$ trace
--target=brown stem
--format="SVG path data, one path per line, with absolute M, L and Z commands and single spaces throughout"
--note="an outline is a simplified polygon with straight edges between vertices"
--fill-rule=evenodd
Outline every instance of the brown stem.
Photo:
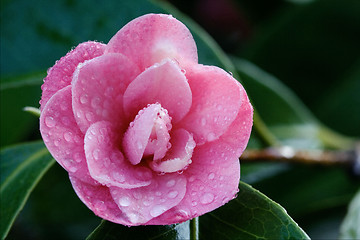
M 360 161 L 360 144 L 356 149 L 349 151 L 335 151 L 313 150 L 297 150 L 291 147 L 287 146 L 277 147 L 273 147 L 260 150 L 245 150 L 240 159 L 243 162 L 266 161 L 277 161 L 300 163 L 310 164 L 335 165 L 354 165 Z

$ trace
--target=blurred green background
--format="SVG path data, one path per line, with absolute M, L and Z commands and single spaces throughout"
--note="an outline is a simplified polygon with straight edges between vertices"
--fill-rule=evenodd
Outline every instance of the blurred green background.
M 171 0 L 172 4 L 202 26 L 234 61 L 245 87 L 268 127 L 277 135 L 278 127 L 289 127 L 300 136 L 306 135 L 301 147 L 314 148 L 324 148 L 316 143 L 316 136 L 302 124 L 298 131 L 294 128 L 300 120 L 307 124 L 308 115 L 342 134 L 360 138 L 360 1 L 356 0 L 206 0 Z M 22 109 L 26 106 L 39 107 L 42 80 L 46 74 L 46 70 L 73 47 L 83 41 L 94 40 L 106 43 L 125 23 L 138 16 L 152 12 L 165 12 L 162 8 L 150 2 L 137 0 L 130 1 L 60 0 L 47 1 L 3 0 L 1 4 L 1 62 L 1 147 L 39 139 L 38 119 Z M 347 205 L 359 187 L 359 181 L 345 169 L 334 167 L 309 166 L 267 163 L 242 165 L 242 180 L 252 185 L 286 208 L 289 213 L 310 236 L 316 239 L 337 239 L 340 225 L 346 213 Z M 99 221 L 77 198 L 64 171 L 58 165 L 54 165 L 36 188 L 11 231 L 8 239 L 61 239 L 83 239 L 98 225 Z M 200 63 L 216 63 L 199 46 Z M 250 148 L 264 147 L 255 132 L 251 139 Z M 283 132 L 278 137 L 284 142 L 295 144 L 291 137 Z M 261 73 L 260 84 L 246 79 Z M 285 106 L 289 91 L 292 95 L 290 106 Z M 267 90 L 267 83 L 270 83 L 275 92 Z M 293 94 L 299 97 L 293 105 Z M 292 107 L 295 114 L 288 114 Z

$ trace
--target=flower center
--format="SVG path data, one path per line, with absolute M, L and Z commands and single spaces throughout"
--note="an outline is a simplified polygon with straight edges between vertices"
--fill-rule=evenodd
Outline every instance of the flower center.
M 158 172 L 167 173 L 180 171 L 187 167 L 191 162 L 192 152 L 196 145 L 192 135 L 183 129 L 179 129 L 169 132 L 172 128 L 171 119 L 166 109 L 162 108 L 161 104 L 155 103 L 156 104 L 151 104 L 139 111 L 133 122 L 131 122 L 129 127 L 126 132 L 123 139 L 123 148 L 126 156 L 132 165 L 138 165 L 144 158 L 151 169 Z

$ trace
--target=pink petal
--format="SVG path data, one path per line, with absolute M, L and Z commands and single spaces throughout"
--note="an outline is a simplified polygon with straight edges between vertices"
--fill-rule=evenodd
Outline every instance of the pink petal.
M 104 44 L 96 42 L 85 42 L 80 44 L 74 49 L 65 56 L 60 59 L 53 67 L 48 70 L 48 76 L 44 79 L 44 83 L 42 86 L 42 90 L 41 109 L 42 109 L 50 98 L 59 90 L 71 84 L 73 74 L 78 64 L 90 59 L 94 58 L 103 54 L 105 48 Z
M 248 97 L 243 87 L 240 84 L 240 88 L 242 93 L 241 105 L 237 116 L 235 120 L 229 127 L 227 131 L 221 136 L 221 140 L 225 142 L 230 146 L 231 146 L 236 155 L 240 157 L 242 153 L 245 149 L 249 140 L 253 123 L 253 109 Z
M 165 125 L 162 129 L 166 131 L 171 130 L 165 127 L 171 123 L 169 117 L 160 104 L 152 104 L 140 111 L 133 122 L 131 122 L 129 127 L 124 136 L 123 141 L 123 148 L 128 160 L 134 165 L 138 164 L 142 160 L 144 153 L 147 148 L 152 133 L 156 123 L 160 121 L 161 126 Z M 162 135 L 163 139 L 159 139 L 160 143 L 160 146 L 151 146 L 152 153 L 157 153 L 157 155 L 161 154 L 160 157 L 164 155 L 167 149 L 166 146 L 169 141 L 170 137 L 168 133 Z M 148 154 L 151 153 L 148 149 Z M 159 150 L 162 153 L 158 153 Z
M 189 132 L 184 129 L 177 129 L 171 133 L 171 142 L 172 146 L 167 154 L 164 159 L 159 159 L 158 161 L 154 160 L 155 161 L 150 161 L 149 166 L 155 171 L 163 173 L 170 173 L 185 170 L 186 167 L 191 163 L 191 159 L 193 151 L 196 145 L 194 140 L 192 136 Z
M 152 174 L 151 170 L 143 166 L 132 166 L 127 159 L 125 159 L 118 147 L 120 142 L 120 137 L 115 127 L 113 127 L 111 123 L 104 121 L 98 122 L 90 126 L 85 135 L 85 152 L 88 165 L 91 176 L 103 185 L 111 186 L 115 186 L 123 188 L 132 188 L 150 185 L 152 179 Z
M 71 103 L 71 86 L 67 86 L 53 95 L 44 107 L 41 113 L 40 120 L 40 131 L 46 146 L 56 161 L 71 174 L 75 175 L 82 180 L 94 184 L 95 182 L 89 175 L 84 152 L 84 136 L 80 130 L 79 130 L 74 118 Z
M 236 196 L 240 175 L 240 169 L 239 158 L 246 146 L 250 136 L 252 124 L 253 110 L 245 91 L 242 95 L 240 110 L 236 118 L 229 127 L 227 131 L 216 141 L 206 143 L 203 145 L 195 148 L 192 158 L 192 163 L 184 173 L 187 178 L 187 192 L 183 200 L 175 207 L 157 218 L 150 221 L 146 224 L 160 224 L 165 221 L 169 220 L 168 224 L 185 221 L 213 210 L 221 206 Z M 240 86 L 241 91 L 245 90 Z
M 76 120 L 80 128 L 84 132 L 93 123 L 104 120 L 111 122 L 121 128 L 124 122 L 123 106 L 123 95 L 128 85 L 139 73 L 138 68 L 127 58 L 120 54 L 106 54 L 88 61 L 78 67 L 75 72 L 72 84 L 73 103 L 74 115 L 76 116 Z
M 241 86 L 232 76 L 221 69 L 213 66 L 209 66 L 197 65 L 187 71 L 186 75 L 189 80 L 189 84 L 191 88 L 193 100 L 191 108 L 189 112 L 181 122 L 181 126 L 194 134 L 194 139 L 198 145 L 218 139 L 228 128 L 235 119 L 238 114 L 241 102 L 242 95 L 246 93 Z
M 186 189 L 186 180 L 184 176 L 174 173 L 176 174 L 168 174 L 161 176 L 157 176 L 154 180 L 151 185 L 144 187 L 133 189 L 124 189 L 113 187 L 109 189 L 115 201 L 122 212 L 126 215 L 128 220 L 133 226 L 138 225 L 142 225 L 152 219 L 161 215 L 178 204 L 184 197 Z M 165 221 L 159 224 L 169 224 Z
M 184 173 L 187 178 L 187 191 L 183 199 L 178 205 L 167 212 L 163 215 L 149 222 L 148 224 L 160 224 L 165 221 L 169 224 L 185 221 L 209 212 L 223 205 L 235 197 L 238 191 L 238 187 L 240 176 L 240 166 L 238 158 L 231 147 L 219 140 L 218 141 L 207 143 L 195 149 L 192 159 L 192 163 Z
M 135 19 L 123 27 L 109 42 L 106 49 L 106 52 L 116 52 L 124 54 L 140 67 L 142 71 L 156 63 L 160 62 L 166 58 L 176 59 L 181 67 L 185 69 L 188 65 L 197 64 L 197 51 L 195 42 L 190 32 L 184 24 L 169 15 L 157 14 L 148 14 Z
M 124 94 L 124 111 L 130 118 L 134 118 L 138 111 L 150 103 L 160 103 L 162 107 L 166 109 L 174 122 L 177 122 L 183 118 L 188 112 L 191 106 L 192 98 L 191 90 L 185 76 L 181 71 L 181 70 L 176 63 L 170 60 L 164 60 L 162 63 L 152 66 L 139 75 L 134 81 L 130 83 Z
M 109 221 L 125 225 L 131 225 L 131 223 L 127 220 L 125 215 L 123 214 L 114 201 L 110 193 L 109 188 L 101 185 L 95 186 L 83 182 L 76 177 L 70 176 L 71 183 L 76 193 L 83 203 L 90 209 L 98 216 Z

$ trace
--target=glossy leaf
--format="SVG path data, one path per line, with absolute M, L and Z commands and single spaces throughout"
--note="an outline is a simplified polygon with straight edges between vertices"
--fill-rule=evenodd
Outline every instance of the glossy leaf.
M 248 61 L 242 59 L 234 58 L 232 59 L 245 87 L 252 99 L 253 103 L 263 118 L 264 122 L 268 125 L 271 132 L 285 145 L 289 145 L 298 148 L 302 148 L 306 149 L 331 147 L 340 148 L 349 148 L 353 144 L 353 140 L 335 133 L 322 125 L 292 91 L 284 85 L 276 78 Z
M 244 182 L 240 182 L 238 197 L 224 206 L 212 212 L 200 217 L 200 238 L 205 239 L 310 239 L 307 235 L 291 218 L 281 206 L 270 199 L 260 192 Z
M 103 220 L 99 226 L 88 236 L 87 240 L 98 240 L 102 239 L 113 240 L 121 239 L 124 240 L 128 239 L 130 240 L 134 239 L 155 240 L 172 240 L 189 239 L 190 233 L 189 222 L 186 222 L 179 224 L 160 226 L 147 226 L 127 227 L 122 225 L 116 224 Z
M 322 122 L 343 133 L 353 136 L 360 136 L 360 124 L 354 124 L 360 115 L 360 111 L 350 108 L 358 101 L 359 79 L 354 82 L 347 82 L 347 73 L 354 69 L 358 69 L 360 50 L 360 2 L 356 0 L 318 0 L 309 1 L 305 4 L 286 4 L 272 14 L 268 14 L 266 19 L 254 30 L 255 34 L 241 55 L 263 69 L 275 75 L 295 92 Z M 348 92 L 338 91 L 347 85 L 352 85 Z M 346 117 L 343 111 L 344 107 L 348 109 Z M 331 99 L 335 94 L 337 99 Z M 334 103 L 342 105 L 331 105 Z M 259 4 L 259 9 L 263 6 Z
M 1 173 L 1 179 L 0 192 L 1 198 L 0 202 L 1 216 L 1 224 L 0 235 L 2 239 L 6 236 L 15 218 L 23 207 L 31 192 L 43 175 L 50 167 L 54 162 L 54 161 L 42 142 L 35 142 L 15 146 L 3 149 L 1 152 L 1 162 L 0 167 Z
M 360 239 L 360 191 L 358 191 L 358 192 L 355 196 L 351 202 L 349 206 L 348 212 L 342 224 L 340 231 L 340 239 Z

